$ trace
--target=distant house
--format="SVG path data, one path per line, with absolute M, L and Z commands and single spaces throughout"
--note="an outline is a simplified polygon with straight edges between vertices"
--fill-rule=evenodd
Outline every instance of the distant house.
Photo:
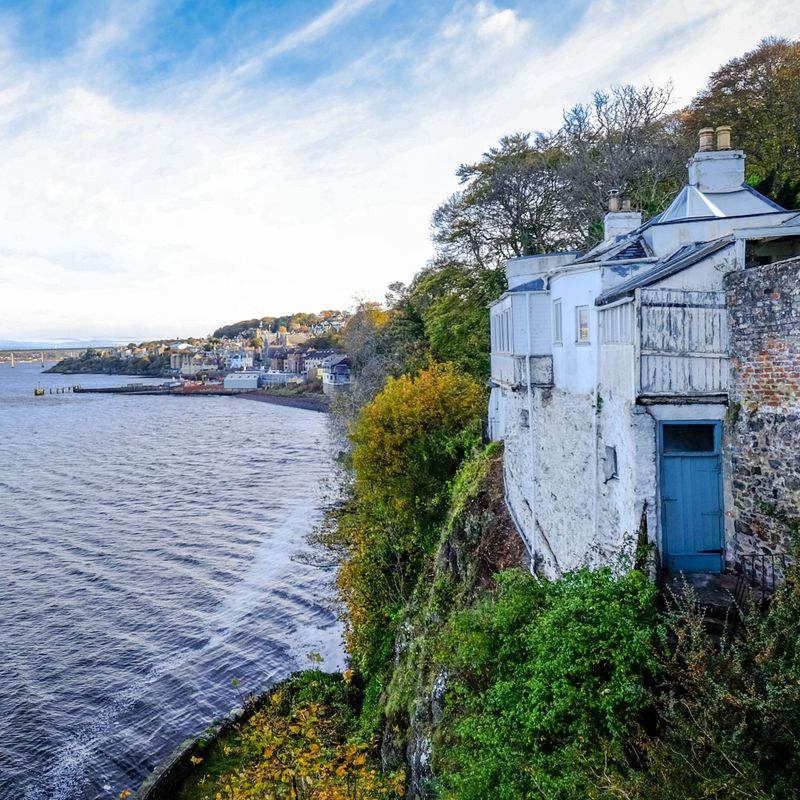
M 334 350 L 329 349 L 325 350 L 312 350 L 306 352 L 304 360 L 304 373 L 308 380 L 312 380 L 321 379 L 322 373 L 323 362 L 328 358 L 335 355 L 341 355 Z
M 351 367 L 349 359 L 345 354 L 336 354 L 325 358 L 322 363 L 322 380 L 323 392 L 330 395 L 337 391 L 349 388 L 351 381 Z
M 493 438 L 504 440 L 506 501 L 536 568 L 552 576 L 584 564 L 608 563 L 622 550 L 625 539 L 638 533 L 653 547 L 661 570 L 715 573 L 738 565 L 753 553 L 779 551 L 786 542 L 757 509 L 771 505 L 784 511 L 800 505 L 800 480 L 786 481 L 784 465 L 800 463 L 800 263 L 790 259 L 800 254 L 800 213 L 786 211 L 744 183 L 744 152 L 729 149 L 729 129 L 718 129 L 717 150 L 707 129 L 688 167 L 689 181 L 663 213 L 647 222 L 615 193 L 611 194 L 604 241 L 586 254 L 571 252 L 512 259 L 507 262 L 508 291 L 491 306 L 491 393 L 488 424 Z
M 305 353 L 300 347 L 296 347 L 287 350 L 286 361 L 286 372 L 297 375 L 302 375 L 305 371 Z
M 224 381 L 224 389 L 249 390 L 254 390 L 259 387 L 260 377 L 260 373 L 256 372 L 234 372 L 225 376 Z
M 261 373 L 261 385 L 266 386 L 285 386 L 289 382 L 290 374 L 285 372 L 271 372 L 267 372 Z
M 270 371 L 275 372 L 286 372 L 286 362 L 288 353 L 287 348 L 283 347 L 272 347 L 265 348 L 264 361 Z
M 241 370 L 252 369 L 254 362 L 254 356 L 252 352 L 242 351 L 231 352 L 226 354 L 224 359 L 226 368 L 232 370 Z

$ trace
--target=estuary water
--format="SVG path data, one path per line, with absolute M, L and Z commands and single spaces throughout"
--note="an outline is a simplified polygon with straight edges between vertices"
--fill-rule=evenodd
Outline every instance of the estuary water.
M 327 422 L 324 414 L 233 398 L 52 394 L 34 398 L 35 386 L 114 385 L 143 380 L 116 376 L 42 376 L 40 364 L 0 365 L 0 799 L 5 800 L 88 800 L 116 798 L 124 788 L 135 789 L 156 763 L 182 741 L 239 703 L 239 693 L 259 692 L 296 669 L 308 667 L 310 652 L 323 655 L 323 668 L 341 668 L 340 632 L 331 607 L 331 576 L 296 559 L 307 546 L 303 538 L 319 520 L 332 465 Z

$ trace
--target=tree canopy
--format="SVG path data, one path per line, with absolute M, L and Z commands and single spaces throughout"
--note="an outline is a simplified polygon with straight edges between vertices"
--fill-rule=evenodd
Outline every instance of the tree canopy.
M 800 206 L 800 43 L 781 38 L 767 38 L 758 47 L 728 62 L 713 73 L 704 89 L 697 95 L 681 116 L 684 130 L 693 137 L 700 128 L 731 124 L 733 145 L 746 153 L 746 178 L 755 187 L 789 209 Z

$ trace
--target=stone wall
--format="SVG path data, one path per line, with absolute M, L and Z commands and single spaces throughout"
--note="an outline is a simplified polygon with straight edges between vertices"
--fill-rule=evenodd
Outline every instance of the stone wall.
M 739 553 L 787 549 L 790 520 L 800 516 L 800 258 L 731 273 L 725 277 L 731 359 L 730 405 L 725 447 L 731 481 L 736 546 Z

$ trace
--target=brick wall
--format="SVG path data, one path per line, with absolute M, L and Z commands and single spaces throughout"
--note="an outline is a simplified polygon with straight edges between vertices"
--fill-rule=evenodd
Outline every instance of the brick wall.
M 725 278 L 731 358 L 730 408 L 726 436 L 726 450 L 733 502 L 734 528 L 739 552 L 786 549 L 788 545 L 786 519 L 800 516 L 800 258 L 730 273 Z

